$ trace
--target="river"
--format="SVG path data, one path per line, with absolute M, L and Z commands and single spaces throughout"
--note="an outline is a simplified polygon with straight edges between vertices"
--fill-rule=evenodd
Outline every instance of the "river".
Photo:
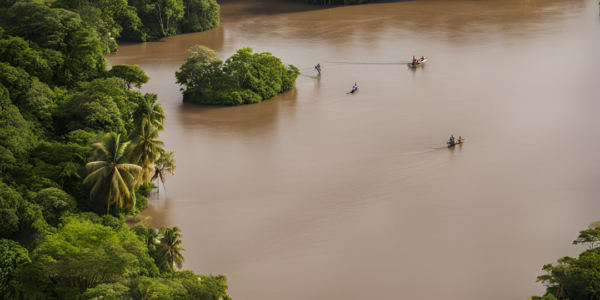
M 175 36 L 143 44 L 121 44 L 118 54 L 106 56 L 111 64 L 139 64 L 152 79 L 141 91 L 157 93 L 168 117 L 161 138 L 176 155 L 178 172 L 152 200 L 147 211 L 156 226 L 179 226 L 183 231 L 185 267 L 201 274 L 223 274 L 229 277 L 229 292 L 234 300 L 399 299 L 524 299 L 545 290 L 536 280 L 543 265 L 566 255 L 575 256 L 585 248 L 571 245 L 579 230 L 600 219 L 600 58 L 600 23 L 597 0 L 378 1 L 369 5 L 326 8 L 282 0 L 222 0 L 221 4 L 222 27 L 204 32 Z M 184 103 L 173 74 L 185 59 L 185 49 L 197 44 L 209 46 L 225 59 L 243 46 L 259 52 L 270 52 L 303 70 L 295 89 L 258 104 L 236 107 L 206 107 Z M 406 65 L 413 55 L 429 57 L 425 66 L 410 70 Z M 466 138 L 466 144 L 446 149 L 445 142 L 452 135 Z M 361 88 L 355 95 L 346 94 L 356 82 Z M 320 62 L 323 72 L 319 77 L 312 66 Z

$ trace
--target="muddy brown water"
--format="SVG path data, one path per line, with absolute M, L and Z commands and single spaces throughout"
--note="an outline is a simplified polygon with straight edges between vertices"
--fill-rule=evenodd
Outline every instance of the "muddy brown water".
M 175 150 L 178 166 L 176 177 L 169 179 L 159 199 L 154 195 L 147 213 L 153 217 L 155 226 L 179 226 L 184 234 L 185 267 L 201 274 L 225 274 L 229 277 L 230 294 L 235 300 L 376 299 L 524 299 L 545 290 L 535 279 L 544 264 L 566 255 L 576 256 L 584 248 L 571 245 L 578 231 L 600 218 L 600 58 L 600 24 L 597 1 L 569 0 L 441 1 L 387 1 L 361 6 L 324 8 L 285 1 L 264 0 L 238 1 L 221 1 L 222 27 L 205 32 L 181 35 L 145 44 L 122 44 L 118 54 L 107 57 L 111 64 L 139 64 L 152 79 L 142 90 L 158 94 L 167 116 L 165 132 L 160 136 L 170 150 Z M 183 62 L 186 49 L 197 44 L 210 46 L 225 59 L 241 46 L 269 52 L 304 70 L 294 90 L 259 104 L 239 107 L 205 107 L 184 103 L 173 74 Z M 406 65 L 413 55 L 429 57 L 425 66 L 409 70 Z M 445 140 L 452 134 L 466 138 L 466 144 L 446 149 Z M 360 85 L 359 93 L 347 95 L 354 82 Z M 324 72 L 319 78 L 312 67 L 319 62 Z

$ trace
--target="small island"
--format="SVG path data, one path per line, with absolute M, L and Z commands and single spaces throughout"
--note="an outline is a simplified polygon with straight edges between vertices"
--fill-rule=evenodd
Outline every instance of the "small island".
M 284 65 L 281 60 L 270 53 L 253 53 L 253 48 L 242 48 L 224 62 L 219 57 L 216 51 L 204 46 L 194 46 L 188 50 L 186 61 L 176 73 L 177 83 L 184 86 L 183 90 L 183 101 L 188 102 L 209 105 L 226 105 L 230 106 L 257 103 L 274 97 L 278 94 L 294 88 L 296 79 L 300 73 L 299 69 L 292 65 Z

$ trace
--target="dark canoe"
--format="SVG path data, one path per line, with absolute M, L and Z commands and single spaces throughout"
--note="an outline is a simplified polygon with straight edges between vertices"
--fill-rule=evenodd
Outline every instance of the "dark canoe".
M 427 58 L 426 58 L 422 60 L 418 60 L 417 59 L 418 63 L 419 64 L 415 65 L 412 63 L 408 63 L 407 65 L 408 67 L 415 68 L 424 64 L 427 60 Z
M 466 139 L 462 139 L 464 140 L 462 142 L 458 142 L 458 140 L 454 140 L 456 141 L 453 143 L 452 143 L 449 141 L 446 142 L 447 146 L 449 147 L 457 145 L 462 144 L 464 143 Z

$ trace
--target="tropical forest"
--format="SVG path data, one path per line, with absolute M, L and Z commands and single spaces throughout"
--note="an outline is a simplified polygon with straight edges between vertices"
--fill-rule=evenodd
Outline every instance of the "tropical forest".
M 0 299 L 228 299 L 226 277 L 221 275 L 200 275 L 181 269 L 185 260 L 181 229 L 174 227 L 153 228 L 147 218 L 138 217 L 148 206 L 148 196 L 169 176 L 174 176 L 177 167 L 174 153 L 159 139 L 164 130 L 165 116 L 157 95 L 138 91 L 150 79 L 138 65 L 114 65 L 109 71 L 103 54 L 117 52 L 116 39 L 142 41 L 179 33 L 199 31 L 219 26 L 218 6 L 214 0 L 184 3 L 180 2 L 128 3 L 124 1 L 27 1 L 2 1 L 0 5 Z
M 600 19 L 598 1 L 575 0 L 0 0 L 0 300 L 260 300 L 379 299 L 600 300 L 600 158 L 600 104 L 598 100 L 600 73 Z

